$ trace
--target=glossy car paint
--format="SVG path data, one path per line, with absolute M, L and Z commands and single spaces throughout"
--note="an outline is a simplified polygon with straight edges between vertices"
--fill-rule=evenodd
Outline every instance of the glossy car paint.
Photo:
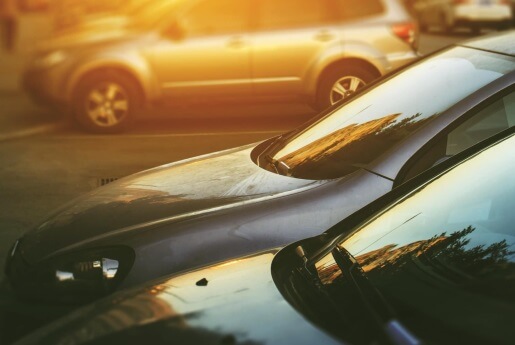
M 290 278 L 304 268 L 297 247 L 302 246 L 312 263 L 326 256 L 337 243 L 350 237 L 345 235 L 347 229 L 356 229 L 403 200 L 415 190 L 431 189 L 431 184 L 464 162 L 481 163 L 476 157 L 492 149 L 502 156 L 514 139 L 513 127 L 461 153 L 403 185 L 350 216 L 324 234 L 297 242 L 281 250 L 276 249 L 230 260 L 221 263 L 158 280 L 136 289 L 120 292 L 104 300 L 82 308 L 62 319 L 27 336 L 15 344 L 91 344 L 151 341 L 156 344 L 181 343 L 222 344 L 226 342 L 233 344 L 342 344 L 342 339 L 337 340 L 311 322 L 324 323 L 313 314 L 308 318 L 305 312 L 309 310 L 303 303 L 309 300 L 298 301 L 304 294 L 290 291 L 294 284 Z M 498 164 L 499 155 L 491 154 L 494 159 Z M 397 335 L 406 337 L 396 328 Z M 339 330 L 343 336 L 345 340 L 345 331 Z M 424 205 L 431 211 L 432 205 Z M 478 183 L 482 180 L 471 178 Z
M 405 140 L 366 166 L 342 178 L 318 181 L 294 179 L 278 175 L 257 167 L 250 157 L 251 146 L 200 157 L 158 168 L 119 180 L 71 203 L 50 217 L 48 221 L 22 238 L 17 251 L 30 265 L 44 264 L 47 258 L 83 249 L 124 245 L 134 249 L 136 253 L 134 265 L 121 287 L 127 287 L 163 275 L 260 250 L 285 245 L 301 238 L 316 235 L 392 189 L 393 185 L 401 182 L 403 169 L 417 153 L 432 142 L 440 132 L 486 99 L 513 84 L 515 73 L 510 73 L 496 80 L 453 106 Z
M 286 301 L 275 287 L 270 270 L 270 266 L 276 250 L 224 263 L 164 280 L 153 286 L 129 293 L 121 297 L 93 305 L 70 315 L 63 322 L 54 324 L 50 328 L 38 331 L 18 344 L 79 344 L 97 340 L 107 343 L 119 343 L 119 339 L 108 339 L 116 333 L 138 328 L 143 334 L 130 336 L 131 343 L 145 340 L 154 343 L 186 343 L 209 344 L 257 344 L 342 344 L 309 322 L 290 305 Z M 203 286 L 197 283 L 203 279 L 207 279 L 207 285 Z M 68 329 L 66 333 L 61 333 L 61 326 Z M 158 330 L 162 325 L 165 332 Z M 148 338 L 147 330 L 153 337 Z

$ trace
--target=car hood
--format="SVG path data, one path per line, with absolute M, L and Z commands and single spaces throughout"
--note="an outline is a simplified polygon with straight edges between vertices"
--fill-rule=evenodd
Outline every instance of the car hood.
M 30 264 L 42 260 L 58 251 L 64 251 L 68 246 L 99 236 L 104 236 L 112 231 L 168 222 L 253 202 L 257 202 L 317 187 L 325 182 L 321 181 L 301 180 L 272 173 L 256 166 L 249 156 L 254 145 L 199 157 L 163 166 L 127 177 L 97 189 L 69 203 L 52 215 L 42 224 L 25 235 L 21 240 L 20 250 L 23 256 Z
M 21 340 L 18 344 L 80 344 L 88 342 L 115 343 L 143 343 L 149 339 L 160 344 L 178 343 L 199 344 L 341 344 L 309 322 L 290 305 L 284 299 L 273 282 L 270 268 L 276 250 L 226 262 L 163 280 L 146 288 L 118 293 L 104 300 L 83 308 Z

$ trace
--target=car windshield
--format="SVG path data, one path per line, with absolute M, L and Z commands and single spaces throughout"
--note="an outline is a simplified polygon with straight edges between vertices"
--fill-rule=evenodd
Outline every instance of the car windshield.
M 268 170 L 298 178 L 319 180 L 338 178 L 349 174 L 374 160 L 429 121 L 450 107 L 482 87 L 515 69 L 514 59 L 508 56 L 462 47 L 454 47 L 422 61 L 368 90 L 314 123 L 308 124 L 298 130 L 295 135 L 271 145 L 261 153 L 253 153 L 258 165 Z
M 364 305 L 370 307 L 378 306 L 374 321 L 381 318 L 383 326 L 396 320 L 423 342 L 439 344 L 511 344 L 515 338 L 515 214 L 515 179 L 513 173 L 515 166 L 515 135 L 511 137 L 459 165 L 391 206 L 341 241 L 336 249 L 318 261 L 315 266 L 320 284 L 333 295 L 336 309 L 349 314 L 355 314 L 352 308 L 362 310 Z M 341 258 L 347 256 L 355 268 L 346 267 Z M 355 294 L 364 302 L 356 304 Z M 378 303 L 380 295 L 384 303 Z M 375 292 L 367 295 L 366 290 Z

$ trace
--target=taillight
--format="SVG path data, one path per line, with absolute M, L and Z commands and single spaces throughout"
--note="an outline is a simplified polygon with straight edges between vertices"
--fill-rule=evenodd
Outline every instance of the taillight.
M 412 22 L 406 22 L 404 23 L 400 23 L 392 25 L 392 30 L 394 34 L 404 41 L 413 46 L 414 46 L 416 38 L 416 25 Z

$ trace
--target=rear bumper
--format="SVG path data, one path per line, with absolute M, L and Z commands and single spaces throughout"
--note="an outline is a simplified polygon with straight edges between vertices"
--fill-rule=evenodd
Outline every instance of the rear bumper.
M 456 23 L 471 24 L 487 24 L 494 25 L 512 21 L 512 11 L 510 5 L 457 5 L 454 9 L 454 19 Z

